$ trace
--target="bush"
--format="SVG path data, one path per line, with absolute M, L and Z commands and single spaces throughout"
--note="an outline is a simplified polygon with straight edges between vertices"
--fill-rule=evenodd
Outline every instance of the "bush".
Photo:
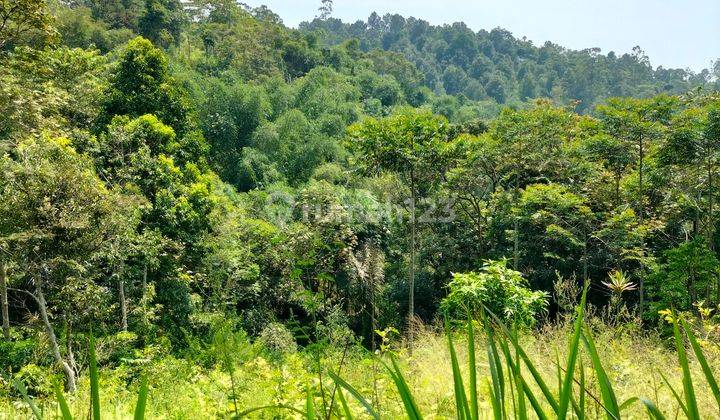
M 527 281 L 523 278 L 521 273 L 507 267 L 507 260 L 494 261 L 488 259 L 480 272 L 454 273 L 453 278 L 448 285 L 449 291 L 448 296 L 441 302 L 441 307 L 451 319 L 466 319 L 469 310 L 471 316 L 478 318 L 483 310 L 483 305 L 499 317 L 509 324 L 514 324 L 521 327 L 530 327 L 535 324 L 537 315 L 547 309 L 548 297 L 546 293 L 541 291 L 533 291 L 527 287 Z
M 283 324 L 276 322 L 271 322 L 262 331 L 259 337 L 259 341 L 265 349 L 275 356 L 281 356 L 296 352 L 297 348 L 297 345 L 292 334 Z
M 116 366 L 127 360 L 135 359 L 135 349 L 138 337 L 134 332 L 120 332 L 100 338 L 96 342 L 97 362 L 104 365 L 108 364 Z
M 38 343 L 33 339 L 23 339 L 25 340 L 13 341 L 0 341 L 0 368 L 3 372 L 7 372 L 9 370 L 16 370 L 23 366 L 28 364 L 35 360 L 35 349 Z
M 40 366 L 31 363 L 22 367 L 14 377 L 16 379 L 23 383 L 27 389 L 29 395 L 40 397 L 47 397 L 53 394 L 53 383 L 55 382 L 60 384 L 63 383 L 62 376 L 44 366 Z

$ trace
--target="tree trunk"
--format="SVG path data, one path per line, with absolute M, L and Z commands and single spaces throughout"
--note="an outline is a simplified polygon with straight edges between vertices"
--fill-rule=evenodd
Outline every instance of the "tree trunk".
M 9 310 L 7 291 L 7 274 L 5 265 L 4 260 L 0 259 L 0 304 L 2 308 L 2 324 L 3 334 L 6 340 L 10 340 Z
M 714 177 L 712 161 L 710 160 L 708 163 L 708 218 L 709 216 L 708 234 L 709 246 L 711 251 L 715 251 L 715 231 L 714 208 L 714 196 L 713 185 Z
M 644 164 L 644 144 L 642 134 L 639 139 L 639 201 L 640 201 L 638 209 L 639 213 L 639 219 L 641 226 L 644 222 L 644 191 L 643 186 Z M 639 280 L 639 311 L 640 317 L 642 317 L 644 304 L 644 261 L 641 261 Z M 642 252 L 644 258 L 645 252 L 645 242 L 643 237 L 642 242 Z
M 409 351 L 412 356 L 412 352 L 414 341 L 414 328 L 413 324 L 414 318 L 414 295 L 415 273 L 415 258 L 416 236 L 416 219 L 415 214 L 416 210 L 415 205 L 416 196 L 415 191 L 415 172 L 414 167 L 411 170 L 411 190 L 410 217 L 411 226 L 409 276 L 409 298 L 408 321 L 408 337 Z
M 143 270 L 143 274 L 141 288 L 143 307 L 145 310 L 146 300 L 147 278 L 148 274 L 148 267 L 147 260 L 144 264 Z
M 64 317 L 66 325 L 65 327 L 66 335 L 66 349 L 68 360 L 70 366 L 76 374 L 79 370 L 74 356 L 72 336 L 72 323 L 68 317 L 65 313 Z
M 695 213 L 693 223 L 693 239 L 696 239 L 700 233 L 701 217 L 701 200 L 702 200 L 700 187 L 696 189 L 696 198 Z
M 75 373 L 71 367 L 63 358 L 60 352 L 58 341 L 53 328 L 49 320 L 47 310 L 47 306 L 42 288 L 42 280 L 37 278 L 36 285 L 36 293 L 35 297 L 39 307 L 41 318 L 46 330 L 51 347 L 56 363 L 61 365 L 66 375 L 66 390 L 69 392 L 74 392 L 76 388 L 76 380 Z
M 121 323 L 122 331 L 128 331 L 127 314 L 128 310 L 127 305 L 127 301 L 125 297 L 124 284 L 122 277 L 120 277 L 118 281 L 119 295 L 120 304 L 121 310 Z
M 519 216 L 517 213 L 514 218 L 514 255 L 513 260 L 514 270 L 519 271 Z M 519 201 L 519 169 L 516 164 L 515 184 L 514 189 L 514 206 L 517 208 Z

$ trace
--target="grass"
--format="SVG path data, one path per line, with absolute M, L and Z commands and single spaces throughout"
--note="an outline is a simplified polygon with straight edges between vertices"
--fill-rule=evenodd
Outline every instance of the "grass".
M 89 339 L 89 357 L 90 361 L 89 372 L 90 393 L 89 398 L 93 420 L 101 420 L 100 384 L 95 345 L 95 338 L 91 335 Z M 56 399 L 57 409 L 62 420 L 73 420 L 72 411 L 62 390 L 57 381 L 53 381 L 53 387 L 54 395 Z M 42 410 L 39 409 L 33 398 L 29 396 L 27 389 L 21 380 L 14 379 L 13 385 L 20 394 L 36 420 L 43 420 L 45 416 Z M 148 388 L 147 378 L 143 377 L 141 385 L 138 393 L 138 397 L 134 412 L 134 420 L 144 420 L 145 416 Z
M 80 379 L 78 392 L 65 396 L 58 385 L 47 397 L 33 398 L 22 383 L 15 385 L 12 399 L 0 391 L 0 418 L 26 418 L 39 415 L 45 418 L 104 418 L 176 418 L 235 417 L 233 396 L 237 397 L 240 418 L 327 418 L 328 407 L 333 407 L 333 418 L 422 418 L 453 417 L 462 419 L 547 418 L 711 418 L 720 415 L 720 393 L 716 379 L 720 357 L 717 346 L 699 342 L 685 321 L 675 323 L 673 340 L 665 343 L 656 337 L 624 334 L 583 317 L 580 310 L 573 322 L 523 334 L 494 322 L 494 329 L 479 328 L 479 323 L 468 323 L 462 330 L 420 331 L 412 358 L 401 347 L 376 358 L 357 348 L 343 355 L 343 349 L 329 349 L 321 361 L 325 371 L 323 388 L 319 385 L 315 355 L 300 353 L 286 354 L 275 363 L 259 352 L 239 361 L 233 379 L 220 367 L 202 368 L 189 361 L 163 355 L 138 368 L 123 365 L 113 370 L 92 368 Z M 343 359 L 342 376 L 335 375 Z M 336 395 L 336 404 L 327 404 L 332 395 Z M 372 373 L 375 365 L 381 370 L 379 376 Z

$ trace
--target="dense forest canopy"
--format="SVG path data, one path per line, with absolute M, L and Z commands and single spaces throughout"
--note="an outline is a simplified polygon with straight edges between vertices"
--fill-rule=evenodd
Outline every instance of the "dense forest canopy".
M 515 105 L 533 98 L 552 98 L 558 103 L 570 103 L 577 100 L 576 108 L 580 111 L 590 111 L 608 97 L 619 96 L 648 97 L 662 93 L 680 94 L 699 86 L 716 88 L 719 69 L 716 61 L 715 69 L 706 69 L 697 74 L 689 70 L 658 67 L 653 69 L 648 58 L 638 45 L 630 52 L 619 55 L 612 51 L 602 54 L 599 48 L 590 48 L 578 51 L 566 49 L 549 41 L 539 47 L 525 38 L 519 39 L 506 29 L 500 28 L 475 32 L 459 21 L 451 25 L 434 26 L 423 20 L 390 13 L 381 17 L 374 12 L 366 21 L 346 23 L 334 18 L 318 18 L 300 25 L 301 32 L 318 34 L 324 45 L 339 45 L 354 39 L 363 52 L 382 51 L 398 53 L 413 63 L 421 75 L 422 84 L 436 92 L 465 97 L 475 101 L 491 100 Z
M 231 0 L 0 1 L 0 273 L 3 316 L 2 366 L 16 372 L 31 362 L 62 368 L 68 390 L 76 388 L 80 350 L 85 334 L 130 342 L 136 350 L 157 346 L 176 356 L 210 340 L 220 321 L 230 319 L 233 327 L 280 349 L 351 336 L 374 350 L 376 332 L 390 326 L 406 332 L 409 316 L 431 325 L 446 316 L 464 318 L 468 305 L 490 304 L 504 319 L 525 329 L 544 324 L 568 308 L 563 293 L 590 282 L 589 301 L 617 324 L 636 318 L 648 330 L 659 326 L 658 312 L 670 307 L 690 313 L 720 304 L 718 201 L 720 156 L 720 61 L 701 73 L 652 66 L 640 48 L 621 55 L 594 50 L 571 51 L 550 43 L 539 47 L 502 29 L 474 32 L 461 23 L 436 27 L 418 19 L 386 14 L 350 24 L 331 17 L 332 2 L 324 2 L 320 17 L 291 30 L 267 7 L 251 8 Z M 21 349 L 40 339 L 47 352 L 42 358 Z

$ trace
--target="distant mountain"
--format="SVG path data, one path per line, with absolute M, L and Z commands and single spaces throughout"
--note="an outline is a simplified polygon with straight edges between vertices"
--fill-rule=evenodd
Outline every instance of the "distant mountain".
M 587 110 L 605 98 L 615 96 L 647 97 L 660 93 L 680 94 L 699 86 L 714 89 L 720 88 L 720 60 L 716 63 L 714 71 L 704 70 L 699 73 L 681 69 L 652 68 L 647 57 L 640 47 L 635 47 L 631 53 L 618 55 L 613 52 L 601 54 L 599 49 L 570 50 L 549 42 L 539 47 L 525 38 L 519 39 L 507 30 L 500 28 L 475 32 L 461 22 L 450 25 L 434 26 L 424 20 L 392 14 L 381 16 L 373 12 L 366 22 L 346 23 L 334 18 L 301 23 L 300 30 L 304 32 L 315 32 L 326 45 L 333 45 L 356 39 L 362 51 L 378 49 L 400 53 L 417 66 L 424 78 L 423 83 L 438 93 L 462 95 L 474 100 L 491 98 L 500 103 L 524 101 L 530 98 L 549 97 L 561 102 L 579 101 L 578 110 Z

